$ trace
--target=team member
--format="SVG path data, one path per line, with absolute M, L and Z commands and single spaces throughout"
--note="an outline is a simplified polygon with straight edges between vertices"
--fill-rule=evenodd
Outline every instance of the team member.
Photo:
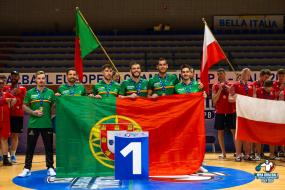
M 202 90 L 203 86 L 202 86 L 195 80 L 194 79 L 194 69 L 189 66 L 190 65 L 184 64 L 181 67 L 181 72 L 182 82 L 175 85 L 175 92 L 178 94 L 186 94 L 198 92 Z M 197 172 L 202 172 L 204 173 L 209 171 L 202 166 L 201 165 Z M 204 94 L 205 96 L 205 93 Z
M 141 67 L 139 63 L 135 62 L 131 62 L 130 65 L 130 71 L 131 77 L 128 79 L 122 82 L 121 87 L 119 93 L 120 94 L 119 97 L 122 98 L 136 98 L 140 96 L 143 97 L 147 97 L 148 80 L 141 78 Z
M 230 129 L 231 132 L 233 137 L 234 144 L 236 144 L 235 139 L 235 130 L 236 126 L 235 122 L 236 118 L 236 115 L 233 103 L 230 103 L 228 100 L 230 85 L 230 84 L 226 79 L 226 74 L 224 69 L 218 69 L 217 74 L 218 78 L 218 82 L 213 85 L 212 90 L 212 98 L 213 104 L 215 108 L 215 128 L 218 132 L 218 139 L 219 143 L 222 153 L 219 157 L 219 158 L 224 159 L 226 158 L 226 153 L 224 141 L 224 132 L 226 128 Z
M 1 76 L 0 79 L 0 116 L 1 114 L 0 121 L 0 141 L 3 157 L 3 166 L 11 166 L 12 164 L 8 159 L 8 138 L 10 135 L 10 107 L 14 106 L 15 102 L 16 104 L 16 99 L 13 95 L 8 92 L 3 91 L 5 86 L 6 78 L 5 76 Z
M 263 87 L 264 82 L 269 79 L 270 75 L 271 75 L 271 71 L 268 69 L 264 69 L 260 70 L 259 80 L 254 81 L 252 84 L 254 86 L 255 86 L 256 89 L 259 88 Z
M 86 95 L 86 91 L 85 87 L 81 84 L 78 84 L 76 83 L 77 79 L 77 73 L 75 69 L 74 68 L 70 68 L 66 70 L 67 82 L 66 84 L 62 84 L 58 89 L 58 92 L 54 95 L 58 96 L 62 95 L 73 96 L 82 96 Z
M 160 58 L 157 65 L 158 74 L 157 74 L 152 78 L 149 81 L 148 97 L 157 98 L 155 97 L 161 96 L 174 94 L 175 90 L 175 86 L 179 81 L 176 75 L 170 74 L 167 73 L 168 65 L 166 59 L 162 58 Z
M 281 86 L 280 85 L 281 92 L 280 90 L 279 98 L 277 98 L 281 101 L 285 101 L 285 80 Z
M 279 97 L 277 99 L 280 101 L 285 101 L 285 80 L 282 85 L 281 83 L 280 90 L 281 90 L 279 94 Z M 284 146 L 281 146 L 279 151 L 278 152 L 278 158 L 280 156 L 284 156 L 285 148 Z
M 262 99 L 274 100 L 276 97 L 276 96 L 273 90 L 273 81 L 269 80 L 268 80 L 264 82 L 264 86 L 256 90 L 256 94 L 253 96 L 257 96 L 255 97 Z M 262 148 L 261 144 L 256 144 L 256 151 L 255 160 L 260 160 L 260 155 L 262 150 L 261 146 Z M 275 146 L 271 145 L 269 145 L 270 153 L 270 159 L 276 159 L 275 154 Z
M 277 72 L 277 79 L 278 80 L 274 81 L 273 86 L 274 92 L 275 90 L 275 94 L 277 97 L 278 100 L 279 96 L 279 95 L 281 91 L 280 86 L 281 88 L 282 83 L 284 83 L 285 81 L 285 69 L 279 69 Z
M 251 72 L 250 69 L 246 68 L 244 68 L 241 73 L 241 80 L 233 84 L 233 85 L 230 90 L 229 97 L 229 101 L 231 102 L 235 102 L 236 96 L 238 94 L 252 97 L 254 93 L 254 89 L 252 85 L 249 82 Z M 245 152 L 245 156 L 244 159 L 247 160 L 252 160 L 254 159 L 250 156 L 251 144 L 252 143 L 247 142 L 243 142 L 243 144 L 241 141 L 236 139 L 236 158 L 235 160 L 239 162 L 242 160 L 242 156 L 241 152 L 242 148 L 242 144 L 244 145 Z
M 103 98 L 114 97 L 118 96 L 119 91 L 120 89 L 120 85 L 116 82 L 113 81 L 113 69 L 111 65 L 109 64 L 104 64 L 102 68 L 103 80 L 93 86 L 92 90 L 92 94 L 88 95 L 99 99 Z
M 175 85 L 175 93 L 178 94 L 185 94 L 198 92 L 202 91 L 203 87 L 202 83 L 200 83 L 194 79 L 194 69 L 188 65 L 186 64 L 185 64 L 181 66 L 181 72 L 182 82 L 179 83 Z
M 36 146 L 39 135 L 41 135 L 44 143 L 46 157 L 47 175 L 52 176 L 56 175 L 53 164 L 54 164 L 53 155 L 53 133 L 51 123 L 51 109 L 54 103 L 55 96 L 53 91 L 49 88 L 45 87 L 46 81 L 45 73 L 42 71 L 38 71 L 35 76 L 36 76 L 36 87 L 29 90 L 26 94 L 23 107 L 24 111 L 30 115 L 28 124 L 27 139 L 26 155 L 25 160 L 25 165 L 23 171 L 17 176 L 22 177 L 26 177 L 31 175 L 31 170 L 34 151 Z
M 10 93 L 14 96 L 15 96 L 17 100 L 16 104 L 12 107 L 11 108 L 10 117 L 11 137 L 11 161 L 15 163 L 16 163 L 16 156 L 15 156 L 18 145 L 18 138 L 20 133 L 22 133 L 23 127 L 23 119 L 24 113 L 22 108 L 23 104 L 23 100 L 25 96 L 26 92 L 26 88 L 18 84 L 19 83 L 20 75 L 18 71 L 12 71 L 11 74 L 11 85 L 8 86 L 8 85 L 4 87 L 4 91 L 6 91 Z

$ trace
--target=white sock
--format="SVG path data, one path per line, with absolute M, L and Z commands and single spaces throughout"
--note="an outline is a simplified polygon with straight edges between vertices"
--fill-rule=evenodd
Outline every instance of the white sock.
M 11 151 L 11 156 L 15 156 L 16 151 Z

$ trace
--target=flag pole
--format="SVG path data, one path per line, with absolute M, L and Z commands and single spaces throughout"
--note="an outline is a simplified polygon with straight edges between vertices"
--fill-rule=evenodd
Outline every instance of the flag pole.
M 221 47 L 218 41 L 216 39 L 216 42 L 219 46 L 226 58 L 226 60 L 230 67 L 236 75 L 236 77 L 239 77 L 239 74 L 237 73 L 229 59 L 227 57 L 225 53 Z M 209 28 L 209 27 L 205 19 L 206 18 L 202 18 L 202 22 Z M 214 36 L 211 30 L 208 30 L 211 32 L 212 36 Z
M 85 18 L 81 12 L 79 8 L 80 7 L 76 7 L 76 9 L 79 13 L 82 18 L 87 26 L 88 26 L 93 36 L 94 36 L 98 43 L 101 47 L 104 53 L 107 57 L 110 62 L 116 71 L 118 74 L 119 72 L 115 65 L 109 56 L 105 49 L 102 45 L 98 38 L 95 34 L 92 29 L 89 25 Z

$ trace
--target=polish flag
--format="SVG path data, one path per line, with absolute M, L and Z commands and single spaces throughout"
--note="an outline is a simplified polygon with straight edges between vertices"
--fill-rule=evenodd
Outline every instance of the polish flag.
M 237 95 L 236 103 L 237 117 L 237 129 L 236 138 L 240 140 L 245 141 L 263 144 L 278 145 L 285 145 L 285 101 L 281 101 L 262 99 L 254 98 L 246 96 L 241 95 Z
M 223 51 L 218 43 L 207 25 L 208 24 L 205 24 L 204 39 L 203 47 L 203 51 L 200 75 L 200 79 L 204 86 L 205 91 L 209 93 L 209 89 L 208 72 L 210 68 L 210 67 L 216 64 L 220 61 L 224 59 L 226 59 L 226 57 Z

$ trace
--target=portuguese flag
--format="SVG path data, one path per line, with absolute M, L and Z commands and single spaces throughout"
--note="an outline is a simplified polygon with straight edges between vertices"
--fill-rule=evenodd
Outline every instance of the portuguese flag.
M 76 9 L 76 17 L 75 21 L 76 25 L 76 30 L 75 47 L 74 62 L 74 66 L 78 74 L 79 80 L 82 81 L 83 75 L 83 59 L 89 54 L 97 48 L 99 47 L 99 43 L 92 30 L 83 16 L 78 7 Z
M 134 100 L 130 99 L 111 98 L 97 99 L 85 97 L 62 96 L 57 98 L 57 118 L 56 122 L 57 130 L 56 137 L 57 173 L 57 177 L 101 176 L 107 176 L 114 175 L 114 131 L 149 131 L 149 170 L 150 176 L 171 175 L 182 175 L 191 174 L 197 170 L 201 165 L 204 157 L 205 149 L 204 105 L 204 99 L 201 93 L 184 95 L 175 95 L 160 97 L 156 99 L 138 98 Z

